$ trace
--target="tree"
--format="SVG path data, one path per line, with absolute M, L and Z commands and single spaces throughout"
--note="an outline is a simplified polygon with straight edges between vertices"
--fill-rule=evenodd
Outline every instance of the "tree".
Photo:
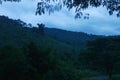
M 116 13 L 117 17 L 120 17 L 120 0 L 40 0 L 42 1 L 38 2 L 36 11 L 36 15 L 38 14 L 40 15 L 45 14 L 46 11 L 50 12 L 48 13 L 50 14 L 54 12 L 54 11 L 58 11 L 62 9 L 62 7 L 67 7 L 68 9 L 69 10 L 73 8 L 75 8 L 75 14 L 76 12 L 75 18 L 82 18 L 80 17 L 84 15 L 86 18 L 90 15 L 88 14 L 83 14 L 82 10 L 86 9 L 91 6 L 93 7 L 97 7 L 101 6 L 105 7 L 108 11 L 111 16 L 113 13 Z M 21 0 L 0 0 L 1 4 L 2 2 L 3 1 L 15 1 L 19 2 Z
M 62 9 L 63 6 L 66 6 L 69 10 L 73 8 L 77 9 L 75 10 L 75 14 L 76 12 L 75 18 L 81 18 L 81 17 L 83 14 L 82 10 L 86 9 L 90 6 L 94 7 L 98 7 L 102 5 L 103 6 L 107 8 L 109 12 L 110 16 L 111 14 L 112 16 L 113 12 L 117 12 L 117 16 L 120 17 L 120 5 L 119 7 L 120 1 L 118 0 L 55 0 L 57 1 L 51 0 L 44 0 L 40 2 L 39 2 L 37 6 L 37 9 L 36 14 L 40 14 L 39 15 L 46 13 L 44 12 L 47 11 L 50 13 L 54 12 L 55 10 L 58 11 L 61 9 Z M 88 14 L 83 15 L 86 17 L 87 17 L 90 15 Z M 56 5 L 52 4 L 49 3 L 52 2 L 56 3 Z
M 45 25 L 41 23 L 42 24 L 36 24 L 38 25 L 38 29 L 41 35 L 44 35 L 44 29 Z
M 103 38 L 97 39 L 88 43 L 88 48 L 86 52 L 82 54 L 81 52 L 80 56 L 80 60 L 85 61 L 83 62 L 87 63 L 88 67 L 92 68 L 93 69 L 101 71 L 106 72 L 109 77 L 110 80 L 111 78 L 113 73 L 117 73 L 116 68 L 116 66 L 120 66 L 120 65 L 118 65 L 116 64 L 120 63 L 120 49 L 119 49 L 120 47 L 118 45 L 120 44 L 119 39 L 120 41 L 120 38 L 118 37 L 114 38 Z
M 11 45 L 3 47 L 0 49 L 0 80 L 31 80 L 31 76 L 27 74 L 31 74 L 29 72 L 29 68 L 27 64 L 26 63 L 26 58 L 24 54 L 22 54 L 22 51 L 18 48 L 14 47 L 16 46 L 9 46 Z
M 46 75 L 46 73 L 48 70 L 48 64 L 47 66 L 48 62 L 48 58 L 46 57 L 48 57 L 46 53 L 43 53 L 42 48 L 40 49 L 38 45 L 37 45 L 33 42 L 32 42 L 28 44 L 27 47 L 26 54 L 27 52 L 26 56 L 27 54 L 28 60 L 30 63 L 31 65 L 32 63 L 32 66 L 36 69 L 36 73 L 38 73 L 43 76 L 45 73 Z

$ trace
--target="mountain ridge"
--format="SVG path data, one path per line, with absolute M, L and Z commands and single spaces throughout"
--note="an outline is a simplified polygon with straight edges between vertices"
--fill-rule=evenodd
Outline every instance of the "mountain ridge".
M 9 18 L 5 16 L 0 16 L 0 32 L 1 32 L 0 36 L 1 40 L 0 42 L 1 44 L 8 40 L 11 42 L 9 43 L 13 43 L 17 41 L 17 45 L 19 42 L 19 44 L 24 43 L 30 40 L 33 41 L 31 40 L 36 40 L 38 43 L 40 38 L 40 40 L 44 37 L 41 37 L 40 33 L 39 28 L 35 27 L 27 27 L 27 24 L 19 19 L 18 20 L 14 20 Z M 49 28 L 45 27 L 44 29 L 44 33 L 45 35 L 54 39 L 57 41 L 62 42 L 66 44 L 67 43 L 69 45 L 76 46 L 82 48 L 84 48 L 86 45 L 88 41 L 93 40 L 97 38 L 101 37 L 103 36 L 100 36 L 89 34 L 82 32 L 74 32 L 60 29 L 54 28 Z
M 58 40 L 63 41 L 69 44 L 71 44 L 75 46 L 81 47 L 86 45 L 87 42 L 93 40 L 97 38 L 103 37 L 104 36 L 96 35 L 89 34 L 82 32 L 77 32 L 69 31 L 61 29 L 53 28 L 45 28 L 45 34 L 47 34 L 47 35 L 52 37 Z

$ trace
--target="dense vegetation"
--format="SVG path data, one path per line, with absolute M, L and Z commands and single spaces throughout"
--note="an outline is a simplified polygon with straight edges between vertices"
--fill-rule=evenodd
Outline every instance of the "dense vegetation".
M 77 56 L 77 54 L 74 55 L 73 53 L 76 53 L 79 49 L 74 48 L 70 45 L 67 44 L 63 42 L 58 41 L 50 37 L 43 34 L 43 30 L 40 25 L 39 28 L 33 27 L 34 28 L 25 27 L 28 25 L 23 22 L 19 20 L 14 20 L 7 18 L 9 17 L 1 16 L 0 19 L 0 61 L 1 66 L 0 67 L 0 79 L 3 80 L 33 80 L 42 79 L 46 80 L 50 79 L 52 80 L 58 78 L 64 78 L 66 79 L 72 77 L 71 75 L 75 73 L 76 69 L 72 67 L 76 67 L 74 65 L 74 61 L 76 61 L 75 56 Z M 67 75 L 70 75 L 68 78 Z M 42 34 L 41 31 L 41 29 L 42 30 Z M 41 26 L 43 27 L 43 25 Z M 55 76 L 56 74 L 56 78 Z
M 102 79 L 106 79 L 119 80 L 120 76 L 120 36 L 105 37 L 101 37 L 97 38 L 96 36 L 90 35 L 91 36 L 93 36 L 93 38 L 86 41 L 85 41 L 87 45 L 85 47 L 87 48 L 80 49 L 79 46 L 74 47 L 75 45 L 71 43 L 69 44 L 66 42 L 72 39 L 71 38 L 65 39 L 60 40 L 59 36 L 64 35 L 62 34 L 60 35 L 60 32 L 58 37 L 54 38 L 51 37 L 47 34 L 49 33 L 51 29 L 44 30 L 44 25 L 42 24 L 38 24 L 39 28 L 33 27 L 34 28 L 25 27 L 28 25 L 23 22 L 19 20 L 15 20 L 9 19 L 10 18 L 4 16 L 0 16 L 0 80 L 91 80 L 95 79 L 97 80 Z M 70 32 L 70 35 L 75 35 L 75 34 L 79 35 L 81 33 L 74 33 L 67 31 L 59 30 L 61 31 L 68 35 Z M 46 35 L 46 31 L 49 30 L 49 31 Z M 83 38 L 83 41 L 87 39 Z M 83 34 L 89 36 L 89 35 L 82 33 Z
M 90 69 L 91 67 L 91 69 L 100 71 L 106 75 L 109 75 L 107 76 L 111 79 L 113 74 L 119 74 L 120 70 L 120 36 L 113 36 L 115 37 L 100 38 L 97 39 L 92 41 L 88 42 L 88 49 L 84 52 L 80 54 L 80 60 L 82 60 L 85 64 L 85 65 L 87 64 Z
M 45 29 L 45 34 L 52 37 L 56 39 L 67 43 L 75 46 L 79 46 L 81 48 L 85 48 L 86 47 L 86 43 L 89 41 L 93 40 L 97 38 L 103 37 L 105 36 L 101 36 L 89 34 L 82 32 L 75 32 L 64 30 L 52 28 L 45 28 L 44 31 Z

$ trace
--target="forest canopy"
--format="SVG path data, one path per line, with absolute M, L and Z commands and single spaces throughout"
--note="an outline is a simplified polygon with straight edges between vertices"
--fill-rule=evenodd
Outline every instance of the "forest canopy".
M 108 11 L 108 12 L 110 15 L 115 14 L 116 14 L 117 17 L 120 17 L 120 0 L 40 0 L 37 4 L 36 15 L 41 15 L 46 13 L 47 12 L 50 14 L 54 12 L 54 11 L 58 11 L 62 9 L 63 7 L 67 7 L 68 10 L 72 10 L 70 9 L 75 8 L 75 14 L 76 12 L 75 18 L 81 18 L 81 16 L 85 16 L 86 18 L 90 16 L 89 15 L 88 13 L 90 12 L 83 14 L 83 10 L 88 8 L 91 7 L 97 7 L 101 6 L 105 7 Z M 0 0 L 1 5 L 3 1 L 5 2 L 7 1 L 20 2 L 21 0 Z

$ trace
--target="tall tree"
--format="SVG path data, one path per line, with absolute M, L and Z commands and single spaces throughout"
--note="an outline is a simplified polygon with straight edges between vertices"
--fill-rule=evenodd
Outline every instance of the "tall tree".
M 44 35 L 44 29 L 45 25 L 41 23 L 42 24 L 37 24 L 38 26 L 39 33 L 42 35 Z

